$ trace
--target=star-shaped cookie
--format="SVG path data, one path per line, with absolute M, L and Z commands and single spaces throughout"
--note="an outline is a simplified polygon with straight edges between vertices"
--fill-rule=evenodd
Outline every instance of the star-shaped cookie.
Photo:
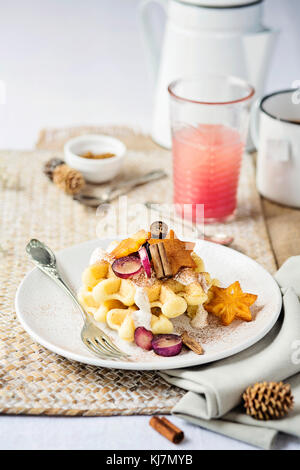
M 148 240 L 148 244 L 155 244 L 160 242 L 164 243 L 165 248 L 167 256 L 171 265 L 172 271 L 172 275 L 175 276 L 181 268 L 185 268 L 189 267 L 192 268 L 196 268 L 196 264 L 191 255 L 195 244 L 190 242 L 180 241 L 175 235 L 173 230 L 170 230 L 168 236 L 164 239 L 152 239 Z
M 213 295 L 212 299 L 207 303 L 204 306 L 207 311 L 215 315 L 221 319 L 222 324 L 226 326 L 232 323 L 233 320 L 237 318 L 247 321 L 251 321 L 252 317 L 251 312 L 249 307 L 256 301 L 257 295 L 243 292 L 241 288 L 240 283 L 237 281 L 226 288 L 224 288 L 213 286 L 210 291 Z

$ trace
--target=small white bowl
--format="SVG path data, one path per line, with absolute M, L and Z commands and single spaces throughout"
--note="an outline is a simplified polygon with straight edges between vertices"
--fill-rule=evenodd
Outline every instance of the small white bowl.
M 65 162 L 71 167 L 80 171 L 87 182 L 100 183 L 108 181 L 114 178 L 119 172 L 122 166 L 126 151 L 126 146 L 119 140 L 115 138 L 103 135 L 82 135 L 69 140 L 64 146 Z M 108 153 L 113 153 L 115 156 L 105 159 L 90 159 L 79 156 L 89 151 L 95 154 Z

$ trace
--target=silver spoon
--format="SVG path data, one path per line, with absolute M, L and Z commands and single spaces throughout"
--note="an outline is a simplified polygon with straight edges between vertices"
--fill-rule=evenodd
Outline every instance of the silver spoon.
M 184 225 L 196 231 L 198 238 L 202 238 L 207 241 L 226 246 L 229 246 L 234 240 L 234 238 L 225 234 L 226 233 L 219 232 L 212 235 L 207 235 L 203 233 L 200 233 L 196 225 L 191 223 L 186 223 L 185 221 Z M 146 201 L 145 205 L 148 209 L 153 210 L 157 212 L 163 217 L 162 211 L 155 207 L 156 203 L 150 201 Z M 167 217 L 170 220 L 176 223 L 182 224 L 183 220 L 168 214 Z
M 84 323 L 81 333 L 81 338 L 86 347 L 95 354 L 104 359 L 109 359 L 113 360 L 118 359 L 125 359 L 129 357 L 112 343 L 110 338 L 99 328 L 92 322 L 91 318 L 81 305 L 71 290 L 62 278 L 58 270 L 55 256 L 51 249 L 37 239 L 33 239 L 26 245 L 26 251 L 35 265 L 59 285 L 72 299 L 78 308 L 82 316 Z
M 158 169 L 149 172 L 140 176 L 116 183 L 106 190 L 100 197 L 83 194 L 74 195 L 73 199 L 81 203 L 90 207 L 97 207 L 102 204 L 106 204 L 117 198 L 122 195 L 124 195 L 136 187 L 144 184 L 164 178 L 167 176 L 166 172 L 162 170 Z

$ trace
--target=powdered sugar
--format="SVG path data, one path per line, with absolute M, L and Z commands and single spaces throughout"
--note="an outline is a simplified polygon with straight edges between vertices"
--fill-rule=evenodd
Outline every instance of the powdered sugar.
M 146 275 L 144 270 L 143 270 L 129 279 L 137 286 L 146 288 L 147 287 L 151 287 L 157 280 L 153 271 L 152 272 L 151 278 L 148 278 Z
M 97 247 L 92 253 L 92 254 L 90 258 L 89 263 L 91 265 L 103 262 L 104 261 L 108 261 L 106 262 L 112 263 L 113 259 L 109 253 L 102 248 L 101 247 Z
M 151 308 L 149 300 L 147 293 L 143 287 L 137 287 L 134 299 L 135 303 L 139 310 L 132 312 L 132 317 L 134 321 L 135 328 L 143 327 L 151 331 Z
M 207 325 L 208 327 L 208 313 L 205 309 L 202 304 L 200 304 L 197 309 L 196 315 L 195 316 L 190 322 L 191 326 L 196 329 L 201 329 L 206 327 Z
M 183 268 L 185 269 L 180 269 L 178 273 L 174 276 L 174 279 L 184 285 L 187 285 L 191 283 L 199 281 L 198 280 L 198 273 L 196 273 L 193 269 L 189 268 Z
M 184 268 L 179 270 L 179 272 L 175 275 L 174 279 L 184 285 L 188 285 L 195 282 L 200 283 L 201 286 L 204 292 L 207 293 L 209 289 L 209 285 L 207 283 L 204 273 L 199 273 L 195 272 L 192 268 Z

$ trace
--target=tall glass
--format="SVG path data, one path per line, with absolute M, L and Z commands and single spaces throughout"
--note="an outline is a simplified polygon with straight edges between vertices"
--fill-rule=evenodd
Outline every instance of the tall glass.
M 194 219 L 196 214 L 195 207 L 200 204 L 204 205 L 204 220 L 208 222 L 224 221 L 233 216 L 237 205 L 237 191 L 241 162 L 247 134 L 250 101 L 254 93 L 254 88 L 243 80 L 236 77 L 226 76 L 208 76 L 200 78 L 184 78 L 173 81 L 169 86 L 172 138 L 174 201 L 179 209 L 189 207 L 191 212 L 190 216 Z

